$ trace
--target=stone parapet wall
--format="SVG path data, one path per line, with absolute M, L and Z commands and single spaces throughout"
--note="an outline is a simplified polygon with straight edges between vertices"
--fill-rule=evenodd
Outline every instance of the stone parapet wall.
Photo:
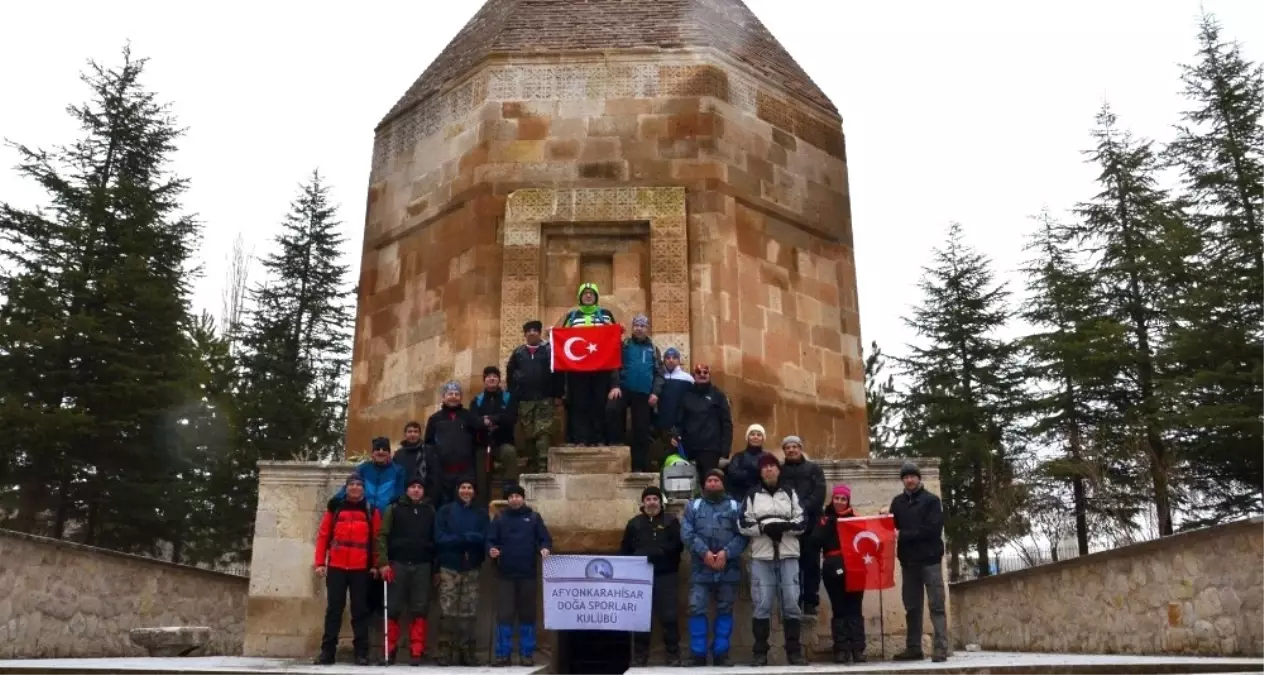
M 242 653 L 248 581 L 241 577 L 0 529 L 0 659 L 76 657 L 83 658 L 146 656 L 147 652 L 129 641 L 128 632 L 135 628 L 171 626 L 204 626 L 212 628 L 211 641 L 198 655 L 238 655 Z
M 958 644 L 977 643 L 987 650 L 1060 652 L 1159 654 L 1192 653 L 1223 656 L 1264 656 L 1264 519 L 1253 518 L 1055 563 L 952 585 L 954 636 Z

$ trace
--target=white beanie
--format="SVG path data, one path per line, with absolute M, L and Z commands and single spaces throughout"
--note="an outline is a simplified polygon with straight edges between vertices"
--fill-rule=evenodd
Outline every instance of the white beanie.
M 752 424 L 747 427 L 746 433 L 746 438 L 748 439 L 752 432 L 758 432 L 766 436 L 766 432 L 764 427 L 759 424 Z

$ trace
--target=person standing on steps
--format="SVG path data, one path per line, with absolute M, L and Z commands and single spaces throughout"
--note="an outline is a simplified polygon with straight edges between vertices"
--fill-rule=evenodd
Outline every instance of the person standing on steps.
M 850 487 L 841 483 L 833 488 L 831 502 L 820 517 L 811 535 L 824 555 L 822 570 L 822 581 L 830 600 L 833 614 L 831 625 L 834 664 L 865 663 L 865 644 L 864 621 L 862 612 L 864 591 L 847 591 L 845 585 L 845 570 L 842 557 L 842 546 L 838 536 L 838 521 L 857 516 L 850 504 Z
M 600 446 L 608 442 L 607 417 L 607 403 L 617 398 L 618 370 L 592 372 L 570 372 L 566 374 L 566 384 L 567 442 L 574 445 Z M 614 314 L 599 305 L 599 289 L 595 283 L 582 283 L 577 292 L 578 306 L 563 317 L 560 323 L 561 327 L 616 325 Z
M 718 468 L 720 459 L 728 456 L 731 448 L 733 427 L 729 401 L 723 392 L 712 384 L 710 366 L 698 363 L 694 368 L 694 386 L 683 396 L 679 420 L 679 432 L 689 458 L 696 463 L 700 482 L 713 469 Z
M 409 633 L 410 665 L 419 666 L 425 651 L 430 592 L 432 584 L 432 567 L 435 545 L 435 510 L 424 498 L 424 486 L 421 478 L 412 478 L 407 484 L 405 494 L 386 508 L 378 534 L 377 549 L 380 576 L 390 584 L 387 599 L 387 665 L 394 665 L 401 630 L 399 620 L 405 609 L 410 618 Z
M 822 512 L 826 498 L 827 486 L 823 472 L 819 465 L 808 460 L 803 451 L 802 441 L 799 436 L 791 435 L 783 438 L 782 447 L 785 458 L 782 468 L 782 482 L 796 493 L 804 515 L 805 530 L 800 537 L 800 559 L 801 585 L 800 605 L 805 615 L 816 616 L 819 603 L 821 572 L 820 549 L 811 533 Z
M 682 526 L 682 541 L 690 552 L 692 563 L 689 597 L 689 620 L 690 648 L 693 666 L 703 667 L 707 666 L 709 605 L 713 596 L 716 604 L 716 617 L 710 651 L 713 666 L 727 666 L 733 627 L 733 609 L 741 576 L 740 557 L 748 542 L 739 530 L 740 505 L 725 492 L 723 471 L 714 468 L 706 475 L 701 496 L 690 501 L 686 508 Z
M 352 473 L 345 481 L 345 496 L 331 498 L 319 526 L 315 546 L 314 572 L 326 582 L 327 602 L 320 653 L 314 663 L 322 665 L 333 664 L 344 610 L 350 596 L 354 659 L 357 665 L 368 665 L 370 608 L 368 604 L 370 580 L 376 575 L 374 548 L 375 533 L 381 528 L 380 513 L 368 505 L 365 496 L 365 482 L 358 473 Z
M 801 610 L 799 604 L 799 536 L 804 530 L 803 513 L 795 492 L 782 482 L 780 464 L 774 455 L 767 453 L 759 461 L 761 484 L 746 497 L 743 503 L 740 531 L 751 539 L 751 560 L 750 571 L 753 608 L 753 658 L 751 666 L 758 668 L 768 666 L 769 637 L 771 633 L 771 615 L 774 604 L 780 604 L 787 662 L 796 666 L 806 665 L 801 644 Z
M 371 508 L 382 511 L 402 495 L 407 480 L 404 469 L 392 461 L 389 438 L 377 437 L 372 440 L 371 459 L 358 465 L 355 471 L 362 478 L 364 486 L 364 499 Z M 334 496 L 340 499 L 345 498 L 347 489 L 344 485 Z M 376 598 L 381 601 L 380 595 Z
M 434 504 L 439 507 L 455 499 L 457 487 L 462 480 L 469 479 L 478 482 L 477 461 L 484 459 L 477 450 L 477 434 L 486 428 L 481 419 L 463 406 L 461 385 L 455 381 L 448 381 L 441 389 L 442 403 L 440 409 L 428 418 L 424 434 L 425 454 L 428 463 L 426 492 L 431 495 Z
M 483 422 L 484 430 L 479 433 L 477 445 L 481 452 L 488 452 L 484 448 L 490 449 L 490 456 L 481 457 L 476 468 L 479 478 L 479 491 L 490 500 L 492 491 L 494 468 L 499 467 L 498 476 L 503 489 L 518 482 L 519 469 L 517 451 L 514 445 L 514 429 L 516 421 L 517 402 L 501 385 L 501 372 L 497 366 L 486 366 L 483 371 L 484 389 L 471 400 L 471 412 Z
M 905 461 L 900 473 L 904 489 L 882 513 L 890 513 L 894 518 L 897 535 L 897 558 L 900 563 L 902 578 L 902 598 L 906 613 L 907 631 L 905 650 L 895 655 L 893 659 L 905 661 L 920 660 L 925 657 L 922 648 L 923 594 L 928 602 L 933 632 L 933 662 L 947 661 L 948 644 L 944 586 L 942 566 L 944 517 L 940 498 L 923 487 L 919 468 L 912 461 Z
M 538 576 L 537 553 L 541 559 L 549 556 L 552 540 L 541 516 L 525 504 L 525 492 L 521 486 L 513 485 L 506 494 L 508 505 L 494 520 L 488 530 L 486 542 L 488 556 L 495 561 L 497 572 L 497 618 L 495 642 L 495 666 L 509 666 L 513 643 L 515 618 L 519 629 L 519 665 L 534 666 L 533 656 L 536 646 L 536 613 L 538 590 Z
M 631 413 L 631 442 L 632 472 L 650 472 L 649 451 L 652 439 L 653 409 L 659 402 L 659 395 L 664 385 L 664 368 L 661 353 L 649 336 L 649 319 L 642 313 L 632 319 L 632 335 L 624 339 L 622 346 L 622 367 L 619 373 L 619 386 L 615 391 L 620 393 L 611 403 L 611 417 L 609 425 L 617 440 L 623 438 L 623 431 L 626 427 L 627 412 Z
M 746 448 L 731 459 L 726 469 L 727 482 L 729 491 L 739 499 L 743 499 L 760 484 L 760 479 L 758 462 L 766 454 L 763 446 L 766 439 L 765 428 L 759 424 L 750 424 L 746 432 Z
M 488 512 L 473 501 L 476 493 L 474 479 L 466 478 L 460 481 L 457 490 L 457 499 L 442 506 L 437 513 L 435 532 L 439 570 L 439 592 L 441 615 L 439 630 L 438 665 L 445 666 L 456 664 L 467 666 L 479 666 L 475 654 L 475 618 L 478 604 L 479 571 L 485 557 L 485 534 L 489 526 Z
M 663 352 L 664 382 L 654 411 L 654 422 L 656 441 L 661 450 L 653 460 L 661 462 L 673 452 L 671 445 L 673 429 L 677 426 L 680 412 L 681 402 L 685 393 L 693 387 L 694 379 L 681 365 L 682 355 L 676 347 L 670 347 Z
M 550 344 L 542 340 L 543 325 L 539 320 L 530 320 L 523 325 L 524 343 L 516 348 L 507 361 L 505 373 L 506 387 L 517 406 L 517 417 L 520 427 L 515 435 L 519 458 L 526 458 L 526 473 L 538 473 L 543 472 L 551 437 L 555 406 L 562 398 L 564 386 L 563 378 L 552 371 Z
M 652 614 L 658 617 L 666 654 L 666 666 L 671 667 L 680 666 L 677 609 L 678 570 L 683 547 L 680 522 L 676 517 L 664 511 L 663 493 L 658 487 L 650 486 L 643 489 L 641 513 L 630 520 L 625 529 L 620 549 L 620 556 L 645 556 L 654 569 L 652 596 Z M 633 667 L 644 667 L 648 664 L 651 632 L 635 632 L 633 638 Z
M 403 479 L 404 483 L 415 478 L 420 478 L 425 485 L 427 469 L 425 453 L 425 447 L 422 440 L 422 425 L 417 421 L 409 421 L 404 427 L 404 439 L 394 454 L 393 459 L 394 463 L 400 466 L 403 471 Z M 431 496 L 427 495 L 427 499 L 432 501 Z

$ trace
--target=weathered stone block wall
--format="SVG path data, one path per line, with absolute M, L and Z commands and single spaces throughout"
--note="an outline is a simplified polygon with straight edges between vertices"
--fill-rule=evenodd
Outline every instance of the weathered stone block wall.
M 976 643 L 990 650 L 1060 652 L 1160 654 L 1191 653 L 1225 656 L 1264 656 L 1264 519 L 1254 518 L 1006 574 L 954 584 L 954 635 L 958 644 Z
M 348 446 L 361 449 L 374 434 L 400 435 L 404 422 L 432 412 L 438 383 L 453 377 L 475 388 L 483 365 L 500 362 L 505 343 L 519 339 L 520 313 L 506 320 L 501 308 L 511 305 L 552 324 L 557 303 L 575 290 L 538 287 L 578 275 L 578 265 L 561 248 L 582 246 L 583 235 L 541 246 L 537 238 L 512 256 L 506 249 L 524 245 L 506 228 L 506 203 L 516 191 L 544 188 L 573 192 L 589 188 L 684 187 L 687 201 L 686 296 L 677 300 L 675 249 L 668 263 L 650 241 L 647 270 L 639 264 L 637 244 L 620 244 L 609 269 L 620 307 L 649 307 L 666 302 L 688 307 L 685 326 L 654 326 L 656 333 L 687 333 L 693 360 L 712 364 L 719 383 L 733 399 L 740 424 L 759 420 L 775 434 L 798 433 L 829 453 L 858 458 L 867 455 L 859 328 L 843 135 L 837 114 L 787 92 L 712 49 L 693 52 L 515 57 L 511 60 L 489 59 L 377 131 L 369 191 L 353 371 Z M 525 265 L 535 266 L 533 290 L 515 276 Z
M 211 655 L 236 655 L 242 653 L 248 580 L 244 578 L 22 533 L 0 530 L 0 659 L 74 657 L 92 658 L 148 655 L 144 649 L 131 644 L 127 633 L 134 628 L 169 626 L 206 626 L 212 628 L 212 641 L 198 654 Z

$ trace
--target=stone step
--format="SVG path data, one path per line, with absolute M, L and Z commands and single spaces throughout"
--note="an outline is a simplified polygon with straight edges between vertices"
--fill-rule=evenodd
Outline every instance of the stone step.
M 548 472 L 552 474 L 622 474 L 631 472 L 631 451 L 629 446 L 560 446 L 550 448 L 548 454 Z
M 151 674 L 214 675 L 229 673 L 236 675 L 275 675 L 283 673 L 290 675 L 364 675 L 368 673 L 407 673 L 418 675 L 526 675 L 549 672 L 547 664 L 541 663 L 533 667 L 514 666 L 499 668 L 488 666 L 443 668 L 435 666 L 409 667 L 406 662 L 391 667 L 373 666 L 369 669 L 344 660 L 332 665 L 314 665 L 308 660 L 296 660 L 248 657 L 189 657 L 151 658 L 137 657 L 132 658 L 0 660 L 0 675 L 75 674 L 147 675 Z

